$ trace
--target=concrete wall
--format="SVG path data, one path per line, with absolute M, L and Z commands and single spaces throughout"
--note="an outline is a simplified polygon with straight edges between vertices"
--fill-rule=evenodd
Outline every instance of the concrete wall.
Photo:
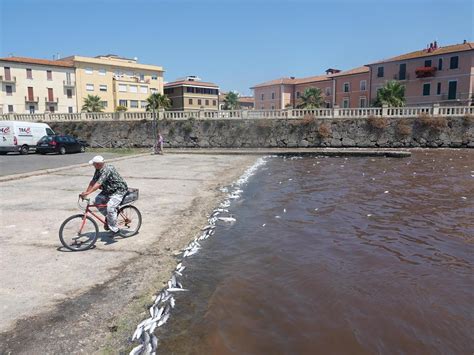
M 474 117 L 470 116 L 449 118 L 424 116 L 416 118 L 390 118 L 374 117 L 366 119 L 315 120 L 311 116 L 298 120 L 197 120 L 193 119 L 177 121 L 165 120 L 159 121 L 159 128 L 165 140 L 165 147 L 237 148 L 254 147 L 316 147 L 320 146 L 335 147 L 474 147 Z M 54 122 L 49 123 L 56 132 L 75 135 L 87 140 L 94 146 L 121 147 L 146 147 L 152 145 L 152 121 Z

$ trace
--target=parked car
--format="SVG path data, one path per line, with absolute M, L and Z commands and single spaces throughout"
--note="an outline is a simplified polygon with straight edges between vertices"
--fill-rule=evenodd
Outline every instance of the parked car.
M 6 154 L 9 152 L 18 152 L 21 154 L 28 154 L 30 150 L 36 148 L 37 140 L 46 135 L 47 136 L 54 135 L 55 133 L 47 124 L 41 123 L 22 121 L 0 121 L 0 154 Z
M 67 135 L 54 135 L 50 136 L 45 136 L 41 138 L 38 142 L 36 147 L 36 151 L 41 154 L 51 153 L 55 152 L 61 154 L 80 152 L 85 152 L 86 147 L 90 145 L 86 141 L 77 139 L 71 136 Z

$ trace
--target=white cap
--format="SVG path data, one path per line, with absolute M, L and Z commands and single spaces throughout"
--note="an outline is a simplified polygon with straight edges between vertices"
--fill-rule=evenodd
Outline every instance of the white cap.
M 98 155 L 98 156 L 93 157 L 93 159 L 89 161 L 90 166 L 91 165 L 95 163 L 104 163 L 104 158 L 102 156 Z

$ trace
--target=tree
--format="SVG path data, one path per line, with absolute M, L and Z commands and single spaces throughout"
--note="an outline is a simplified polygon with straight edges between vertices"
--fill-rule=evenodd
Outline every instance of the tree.
M 146 111 L 150 111 L 162 109 L 167 109 L 171 107 L 171 101 L 166 95 L 158 93 L 152 93 L 147 99 L 148 103 L 146 107 Z
M 102 112 L 103 108 L 100 97 L 96 95 L 90 95 L 90 94 L 85 98 L 84 99 L 84 103 L 82 107 L 82 111 L 91 112 Z
M 323 103 L 322 91 L 318 88 L 307 88 L 300 97 L 299 103 L 296 108 L 303 109 L 308 109 L 319 108 Z
M 390 107 L 399 107 L 405 105 L 405 87 L 397 81 L 392 80 L 386 83 L 383 87 L 378 90 L 376 99 L 373 105 L 380 107 L 383 105 L 387 105 Z
M 116 107 L 116 112 L 124 112 L 128 110 L 129 109 L 125 106 L 120 105 Z
M 236 92 L 230 91 L 226 96 L 224 99 L 224 104 L 223 109 L 226 110 L 236 110 L 240 109 L 239 96 L 240 95 Z

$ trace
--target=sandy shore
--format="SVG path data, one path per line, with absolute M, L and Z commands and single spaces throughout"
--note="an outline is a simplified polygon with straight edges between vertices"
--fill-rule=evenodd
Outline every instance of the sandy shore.
M 140 234 L 128 239 L 117 238 L 113 240 L 104 231 L 94 250 L 72 253 L 63 251 L 60 247 L 57 232 L 62 221 L 70 215 L 77 213 L 76 196 L 89 181 L 92 171 L 90 167 L 82 167 L 56 173 L 0 183 L 3 204 L 0 214 L 0 239 L 2 246 L 0 253 L 0 353 L 117 353 L 131 349 L 130 338 L 136 325 L 143 319 L 154 294 L 161 289 L 176 265 L 175 254 L 194 237 L 205 222 L 207 215 L 223 197 L 218 188 L 232 182 L 256 160 L 256 156 L 200 155 L 145 156 L 114 163 L 131 187 L 139 187 L 141 196 L 136 205 L 142 212 L 144 221 Z

